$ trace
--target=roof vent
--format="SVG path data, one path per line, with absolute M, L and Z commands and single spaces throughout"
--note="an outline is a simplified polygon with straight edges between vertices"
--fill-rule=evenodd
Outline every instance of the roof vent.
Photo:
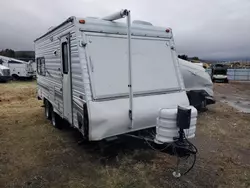
M 140 20 L 135 20 L 131 23 L 135 24 L 144 25 L 148 25 L 152 26 L 153 24 L 149 22 Z

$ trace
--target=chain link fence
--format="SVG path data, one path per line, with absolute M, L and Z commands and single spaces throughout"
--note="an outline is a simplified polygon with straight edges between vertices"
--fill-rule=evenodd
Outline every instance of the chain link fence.
M 250 69 L 228 69 L 227 71 L 228 79 L 231 80 L 247 81 L 250 81 Z M 211 76 L 211 69 L 206 69 L 206 70 Z

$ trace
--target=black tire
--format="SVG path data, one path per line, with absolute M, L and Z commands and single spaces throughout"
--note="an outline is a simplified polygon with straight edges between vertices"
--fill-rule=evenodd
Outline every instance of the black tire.
M 45 108 L 44 106 L 45 110 L 45 115 L 46 119 L 51 120 L 52 113 L 52 109 L 51 105 L 48 100 L 45 100 L 44 102 Z
M 17 74 L 13 74 L 12 76 L 13 80 L 20 80 L 20 78 Z
M 60 116 L 55 112 L 52 110 L 51 117 L 51 124 L 56 128 L 61 129 L 62 127 L 62 120 Z
M 202 101 L 201 102 L 200 109 L 198 109 L 202 112 L 208 111 L 207 110 L 207 104 L 206 99 Z

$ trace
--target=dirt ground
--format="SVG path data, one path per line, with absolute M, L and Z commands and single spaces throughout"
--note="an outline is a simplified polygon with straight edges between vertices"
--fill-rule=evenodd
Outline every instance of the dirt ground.
M 240 111 L 248 113 L 250 113 L 250 81 L 240 82 L 234 81 L 230 81 L 230 84 L 221 84 L 217 83 L 215 86 L 215 94 L 218 100 L 228 104 L 229 105 L 234 107 Z
M 250 133 L 250 114 L 240 112 L 222 102 L 217 102 L 217 104 L 210 106 L 208 111 L 200 114 L 198 119 L 196 139 L 191 141 L 197 146 L 199 151 L 196 164 L 192 171 L 179 179 L 172 178 L 172 173 L 175 166 L 176 159 L 170 155 L 144 149 L 124 149 L 122 145 L 117 145 L 112 152 L 116 154 L 105 158 L 94 144 L 90 145 L 79 145 L 80 136 L 76 131 L 69 128 L 58 130 L 52 127 L 49 121 L 45 119 L 41 102 L 36 99 L 36 82 L 11 82 L 13 83 L 0 84 L 0 187 L 30 187 L 34 188 L 41 187 L 70 187 L 74 188 L 78 187 L 129 188 L 188 187 L 250 187 L 250 141 L 249 137 Z M 224 85 L 218 84 L 215 85 L 216 95 L 218 99 L 223 99 L 223 95 L 229 92 L 241 94 L 249 97 L 250 87 L 245 85 L 234 83 Z M 222 89 L 231 88 L 226 92 Z

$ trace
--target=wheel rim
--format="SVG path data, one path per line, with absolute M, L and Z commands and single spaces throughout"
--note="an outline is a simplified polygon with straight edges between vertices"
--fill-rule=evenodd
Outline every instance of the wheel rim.
M 49 113 L 48 106 L 47 104 L 45 108 L 45 113 L 47 119 L 49 117 Z
M 56 124 L 55 118 L 55 114 L 56 113 L 52 112 L 52 125 L 55 126 Z

